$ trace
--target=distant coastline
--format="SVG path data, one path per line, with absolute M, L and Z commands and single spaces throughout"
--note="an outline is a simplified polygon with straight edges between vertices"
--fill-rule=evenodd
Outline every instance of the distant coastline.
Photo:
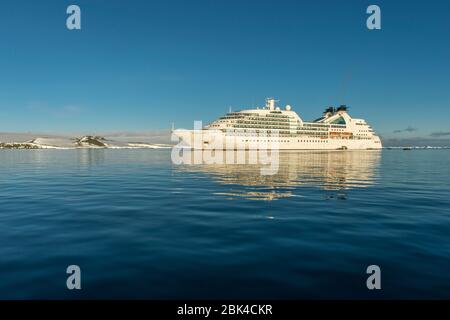
M 47 135 L 36 135 L 25 133 L 21 133 L 15 134 L 10 133 L 6 134 L 0 134 L 0 149 L 77 149 L 96 148 L 119 149 L 140 149 L 144 148 L 151 149 L 158 149 L 169 148 L 173 146 L 157 135 L 151 135 L 140 137 L 123 136 L 118 136 L 114 138 L 108 138 L 98 135 L 87 135 L 75 137 L 69 136 Z
M 403 149 L 413 150 L 432 149 L 450 149 L 450 146 L 400 146 L 396 147 L 383 147 L 383 149 L 392 150 L 398 150 L 400 149 L 405 150 Z
M 74 134 L 19 133 L 0 132 L 0 149 L 69 149 L 92 148 L 126 149 L 159 148 L 170 148 L 175 144 L 171 140 L 170 131 L 166 130 L 155 131 L 137 132 L 108 132 L 92 135 Z M 383 144 L 383 149 L 450 149 L 450 140 L 446 139 L 413 138 L 401 139 L 396 139 L 382 138 Z

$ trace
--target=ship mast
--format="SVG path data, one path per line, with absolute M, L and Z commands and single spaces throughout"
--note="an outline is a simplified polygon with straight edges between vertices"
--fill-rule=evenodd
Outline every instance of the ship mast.
M 267 109 L 273 111 L 271 110 L 275 110 L 275 105 L 277 101 L 273 98 L 266 98 L 266 107 Z

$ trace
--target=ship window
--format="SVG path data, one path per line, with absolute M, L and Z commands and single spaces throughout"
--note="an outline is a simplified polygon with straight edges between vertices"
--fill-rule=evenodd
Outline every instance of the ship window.
M 343 124 L 345 125 L 346 123 L 343 117 L 340 117 L 331 122 L 331 124 Z

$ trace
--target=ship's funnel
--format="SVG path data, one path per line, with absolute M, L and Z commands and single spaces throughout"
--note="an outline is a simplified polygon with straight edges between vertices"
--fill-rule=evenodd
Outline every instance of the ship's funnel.
M 328 107 L 327 107 L 323 114 L 325 118 L 327 118 L 331 116 L 335 113 L 335 108 L 331 106 L 330 106 Z
M 349 108 L 345 105 L 341 105 L 337 108 L 337 112 L 346 112 L 348 109 Z

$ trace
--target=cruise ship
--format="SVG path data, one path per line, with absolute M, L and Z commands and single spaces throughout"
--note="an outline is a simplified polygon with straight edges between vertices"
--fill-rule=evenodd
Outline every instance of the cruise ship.
M 275 98 L 267 98 L 265 106 L 259 108 L 230 112 L 204 127 L 197 128 L 193 130 L 175 129 L 172 133 L 181 140 L 179 146 L 195 149 L 271 149 L 276 148 L 282 150 L 357 150 L 382 149 L 381 139 L 364 119 L 353 119 L 348 112 L 348 108 L 344 105 L 337 107 L 328 107 L 321 117 L 311 122 L 303 121 L 299 115 L 288 104 L 283 109 L 277 106 Z

